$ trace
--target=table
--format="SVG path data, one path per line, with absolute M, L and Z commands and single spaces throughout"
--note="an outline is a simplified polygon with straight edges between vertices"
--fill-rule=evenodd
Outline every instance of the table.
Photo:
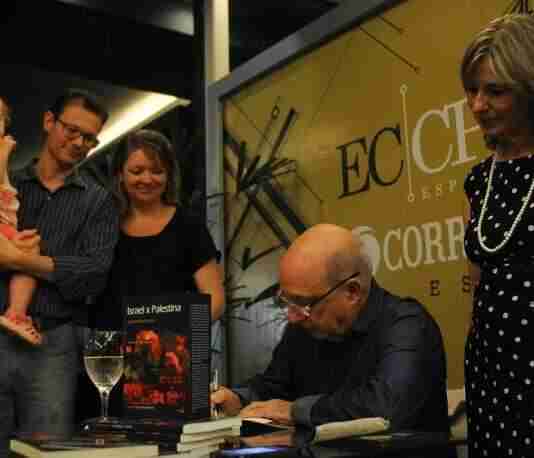
M 365 438 L 355 437 L 333 440 L 314 444 L 310 442 L 313 436 L 312 430 L 302 429 L 272 431 L 269 426 L 251 425 L 247 423 L 243 427 L 239 445 L 235 448 L 222 450 L 214 454 L 214 458 L 238 458 L 243 457 L 250 458 L 252 454 L 262 458 L 294 458 L 299 457 L 322 458 L 345 457 L 384 457 L 407 458 L 453 458 L 457 456 L 457 446 L 465 446 L 467 439 L 465 435 L 450 435 L 446 433 L 405 431 L 391 434 L 379 434 Z

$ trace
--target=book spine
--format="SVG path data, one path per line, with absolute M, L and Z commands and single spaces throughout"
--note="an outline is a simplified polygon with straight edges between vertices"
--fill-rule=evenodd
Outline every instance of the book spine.
M 169 431 L 159 431 L 151 430 L 153 431 L 132 430 L 127 433 L 127 438 L 132 441 L 149 442 L 157 443 L 160 445 L 163 443 L 172 443 L 176 444 L 179 440 L 179 436 L 177 433 Z
M 182 429 L 183 434 L 191 434 L 205 432 L 216 431 L 234 427 L 240 427 L 242 423 L 241 417 L 228 417 L 220 419 L 210 420 L 203 422 L 197 422 L 193 421 L 189 422 L 183 424 Z

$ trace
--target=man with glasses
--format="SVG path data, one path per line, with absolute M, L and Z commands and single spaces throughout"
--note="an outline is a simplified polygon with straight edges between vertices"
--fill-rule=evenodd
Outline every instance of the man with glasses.
M 212 401 L 229 414 L 268 418 L 283 424 L 301 424 L 310 426 L 365 417 L 383 417 L 389 419 L 393 430 L 448 431 L 445 355 L 440 330 L 423 306 L 413 299 L 403 299 L 382 289 L 372 277 L 369 259 L 364 254 L 361 241 L 348 229 L 328 224 L 320 224 L 309 229 L 296 239 L 281 259 L 279 273 L 280 289 L 275 301 L 287 310 L 288 324 L 265 372 L 233 390 L 223 388 L 212 394 Z
M 45 137 L 41 151 L 35 160 L 24 168 L 12 174 L 11 180 L 17 189 L 21 205 L 19 211 L 19 229 L 37 229 L 36 237 L 10 242 L 0 237 L 0 266 L 4 271 L 0 283 L 4 283 L 10 271 L 20 271 L 36 277 L 38 284 L 30 305 L 30 313 L 43 336 L 43 344 L 36 349 L 4 333 L 0 333 L 0 454 L 8 449 L 8 437 L 17 429 L 22 433 L 44 433 L 62 435 L 70 433 L 73 428 L 75 392 L 79 358 L 73 317 L 76 309 L 84 305 L 86 296 L 97 294 L 104 287 L 118 233 L 118 215 L 111 194 L 87 176 L 81 176 L 76 167 L 98 143 L 98 136 L 108 116 L 107 112 L 92 95 L 80 90 L 70 90 L 61 95 L 44 115 L 43 126 Z M 6 303 L 5 298 L 0 304 L 0 312 Z

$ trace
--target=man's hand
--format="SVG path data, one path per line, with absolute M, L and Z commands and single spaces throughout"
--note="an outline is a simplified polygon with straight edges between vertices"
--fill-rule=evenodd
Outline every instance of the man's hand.
M 12 240 L 13 244 L 20 250 L 27 253 L 32 254 L 40 254 L 40 237 L 35 229 L 25 230 L 16 233 Z
M 211 395 L 211 403 L 222 409 L 225 414 L 231 416 L 236 415 L 240 412 L 242 405 L 239 397 L 237 394 L 225 387 L 221 386 L 215 391 Z
M 54 262 L 52 258 L 47 256 L 41 256 L 39 246 L 40 238 L 34 230 L 27 230 L 16 236 L 10 241 L 0 234 L 0 270 L 6 270 L 21 271 L 38 278 L 46 278 L 50 273 L 54 272 Z
M 291 408 L 292 404 L 291 402 L 279 399 L 273 399 L 273 400 L 257 402 L 253 402 L 240 411 L 239 415 L 242 417 L 258 417 L 267 418 L 281 424 L 290 425 L 294 423 L 291 417 Z

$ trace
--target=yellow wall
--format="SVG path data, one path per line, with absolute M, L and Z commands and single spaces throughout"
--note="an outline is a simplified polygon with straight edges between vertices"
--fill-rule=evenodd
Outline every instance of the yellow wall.
M 466 107 L 458 70 L 464 48 L 475 32 L 493 18 L 504 13 L 509 0 L 450 0 L 446 2 L 412 0 L 407 1 L 289 64 L 234 96 L 225 106 L 225 128 L 235 139 L 246 142 L 249 158 L 261 147 L 263 131 L 267 139 L 260 150 L 264 161 L 291 107 L 298 113 L 279 155 L 294 160 L 300 180 L 293 174 L 286 174 L 276 182 L 298 215 L 309 225 L 321 222 L 332 222 L 360 231 L 373 253 L 377 279 L 384 287 L 401 295 L 415 296 L 426 304 L 441 326 L 448 355 L 450 388 L 463 385 L 463 349 L 470 307 L 469 285 L 465 283 L 466 263 L 463 247 L 463 179 L 469 169 L 487 154 L 473 120 Z M 227 267 L 236 284 L 246 284 L 250 295 L 270 285 L 262 280 L 262 261 L 270 270 L 274 262 L 265 258 L 244 271 L 239 264 L 245 246 L 254 254 L 277 244 L 276 237 L 253 211 L 231 252 Z M 227 172 L 225 183 L 229 195 L 227 203 L 228 238 L 247 200 L 243 194 L 235 197 L 235 179 Z M 266 197 L 260 194 L 263 203 L 271 209 L 292 239 L 294 234 Z M 346 183 L 344 188 L 342 154 L 344 144 L 346 153 Z M 237 165 L 227 147 L 224 155 L 235 170 Z M 266 132 L 275 104 L 280 112 Z M 280 255 L 279 249 L 269 256 Z

